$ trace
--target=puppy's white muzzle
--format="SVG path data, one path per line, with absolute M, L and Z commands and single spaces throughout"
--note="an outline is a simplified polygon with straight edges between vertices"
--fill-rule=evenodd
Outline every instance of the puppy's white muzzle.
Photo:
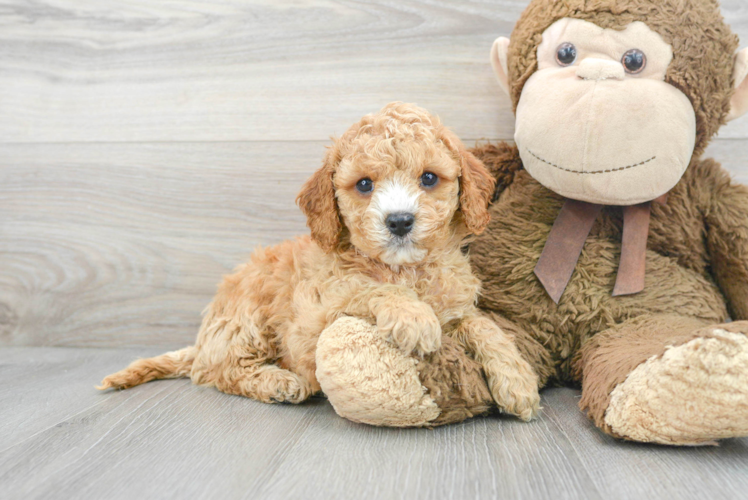
M 392 265 L 398 265 L 417 262 L 423 259 L 428 251 L 418 248 L 413 236 L 418 224 L 419 199 L 421 195 L 421 191 L 394 180 L 387 180 L 378 185 L 374 193 L 368 210 L 373 219 L 374 232 L 372 236 L 384 251 L 381 258 L 385 263 Z M 388 217 L 391 221 L 399 215 L 411 215 L 414 219 L 407 231 L 395 227 L 391 229 L 388 225 Z

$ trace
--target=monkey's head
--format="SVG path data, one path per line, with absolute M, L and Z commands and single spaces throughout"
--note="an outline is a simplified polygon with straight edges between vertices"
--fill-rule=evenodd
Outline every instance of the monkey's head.
M 510 95 L 516 114 L 516 142 L 526 170 L 541 184 L 568 198 L 609 205 L 630 205 L 651 200 L 669 191 L 681 177 L 693 158 L 699 157 L 722 123 L 741 115 L 748 107 L 748 49 L 736 54 L 739 41 L 722 19 L 717 0 L 532 0 L 509 38 L 496 39 L 490 57 L 502 88 Z

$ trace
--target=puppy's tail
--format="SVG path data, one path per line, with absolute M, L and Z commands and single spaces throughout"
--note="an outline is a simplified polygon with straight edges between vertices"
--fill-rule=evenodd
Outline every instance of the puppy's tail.
M 138 359 L 122 370 L 104 378 L 101 384 L 97 389 L 104 390 L 109 388 L 126 389 L 157 379 L 178 378 L 189 376 L 197 350 L 193 345 L 179 350 L 170 352 L 152 358 Z

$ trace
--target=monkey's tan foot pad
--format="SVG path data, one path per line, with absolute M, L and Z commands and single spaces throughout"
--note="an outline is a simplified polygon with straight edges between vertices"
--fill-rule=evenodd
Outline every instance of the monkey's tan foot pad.
M 318 341 L 316 356 L 316 376 L 323 391 L 338 414 L 350 420 L 372 425 L 402 427 L 427 426 L 439 416 L 441 411 L 419 379 L 416 358 L 404 355 L 399 349 L 384 340 L 376 328 L 365 320 L 343 316 L 322 332 Z
M 605 414 L 605 421 L 615 434 L 630 440 L 676 445 L 713 444 L 716 439 L 748 436 L 748 336 L 716 328 L 710 337 L 694 339 L 680 346 L 668 348 L 663 355 L 650 358 L 632 371 L 623 383 L 619 384 L 611 393 L 611 402 Z

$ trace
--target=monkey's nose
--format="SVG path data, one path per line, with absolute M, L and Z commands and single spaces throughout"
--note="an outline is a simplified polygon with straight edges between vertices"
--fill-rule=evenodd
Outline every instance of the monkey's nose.
M 599 81 L 608 79 L 623 80 L 625 76 L 623 65 L 619 62 L 609 60 L 590 58 L 585 58 L 579 65 L 576 73 L 578 77 L 587 80 Z
M 414 215 L 409 213 L 394 213 L 387 216 L 385 220 L 387 227 L 391 233 L 397 236 L 404 236 L 409 233 L 412 229 L 415 219 Z

